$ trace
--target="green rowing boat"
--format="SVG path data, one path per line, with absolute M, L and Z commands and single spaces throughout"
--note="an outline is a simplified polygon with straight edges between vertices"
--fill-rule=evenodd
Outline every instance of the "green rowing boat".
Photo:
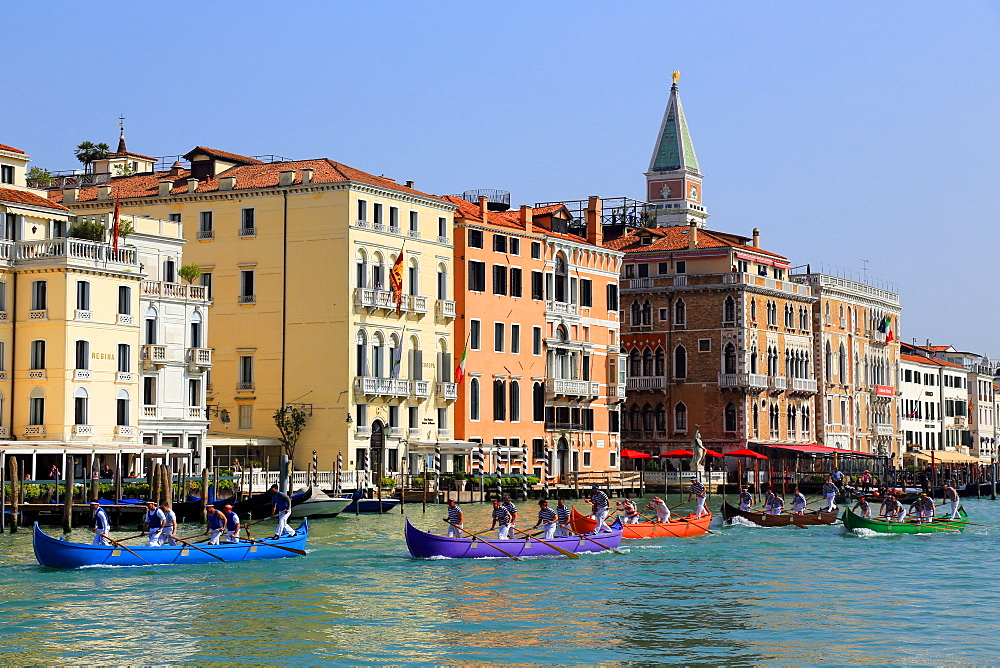
M 847 530 L 866 529 L 880 533 L 904 534 L 961 532 L 966 527 L 967 513 L 960 506 L 959 511 L 960 519 L 952 520 L 947 516 L 935 518 L 932 522 L 918 522 L 914 521 L 890 522 L 882 518 L 876 519 L 868 519 L 854 513 L 848 509 L 843 514 L 842 521 Z

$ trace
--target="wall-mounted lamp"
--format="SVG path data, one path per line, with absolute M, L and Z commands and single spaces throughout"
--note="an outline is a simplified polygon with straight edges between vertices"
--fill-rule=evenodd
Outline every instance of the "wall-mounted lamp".
M 313 413 L 313 405 L 306 403 L 290 403 L 285 405 L 284 410 L 285 413 L 291 413 L 293 409 L 297 409 L 305 413 L 308 417 L 312 417 Z
M 351 414 L 349 413 L 348 413 L 345 420 L 346 423 L 349 424 L 353 423 L 353 419 Z

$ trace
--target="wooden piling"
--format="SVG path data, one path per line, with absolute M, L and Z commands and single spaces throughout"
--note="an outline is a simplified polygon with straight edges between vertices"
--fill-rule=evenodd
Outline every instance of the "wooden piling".
M 173 486 L 171 473 L 166 465 L 161 465 L 160 469 L 161 481 L 160 479 L 159 497 L 157 503 L 160 505 L 167 502 L 171 499 Z
M 203 522 L 207 521 L 207 505 L 209 500 L 208 496 L 209 472 L 207 468 L 203 468 L 201 480 L 201 518 Z
M 75 465 L 71 463 L 67 465 L 67 470 L 65 474 L 65 490 L 63 506 L 62 528 L 65 533 L 69 533 L 72 528 L 72 514 L 74 502 L 75 480 Z
M 90 475 L 91 479 L 90 484 L 90 492 L 89 501 L 99 500 L 99 487 L 100 481 L 97 466 L 96 456 L 91 455 L 91 462 Z
M 19 522 L 18 517 L 19 510 L 18 497 L 19 487 L 18 483 L 19 479 L 18 462 L 14 456 L 9 456 L 9 463 L 11 498 L 10 504 L 11 508 L 11 522 L 10 533 L 16 533 Z

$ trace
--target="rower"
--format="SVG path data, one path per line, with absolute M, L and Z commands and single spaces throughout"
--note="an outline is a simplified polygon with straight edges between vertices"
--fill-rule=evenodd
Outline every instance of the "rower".
M 933 517 L 935 508 L 933 501 L 926 493 L 921 493 L 915 502 L 911 505 L 911 513 L 915 508 L 917 519 L 922 522 L 928 522 L 933 521 Z
M 286 532 L 295 537 L 295 530 L 288 526 L 287 521 L 291 514 L 291 501 L 288 494 L 281 492 L 277 484 L 273 484 L 270 488 L 272 495 L 272 518 L 277 514 L 278 518 L 278 523 L 272 539 L 277 539 L 283 537 Z
M 826 481 L 823 483 L 821 492 L 827 502 L 827 507 L 824 512 L 830 513 L 834 512 L 836 508 L 835 498 L 839 491 L 837 485 L 835 485 L 830 477 L 827 477 Z
M 510 525 L 508 531 L 508 536 L 513 538 L 514 534 L 514 528 L 516 525 L 518 517 L 518 511 L 516 506 L 507 494 L 502 497 L 502 505 L 511 516 Z
M 593 508 L 593 512 L 596 522 L 595 529 L 595 533 L 612 531 L 605 521 L 609 508 L 609 501 L 607 495 L 601 491 L 597 484 L 592 485 L 593 492 L 590 501 Z
M 463 534 L 461 530 L 464 524 L 464 514 L 454 498 L 447 499 L 447 516 L 445 520 L 449 525 L 447 536 L 449 538 L 461 538 Z
M 177 520 L 176 515 L 172 509 L 170 502 L 165 502 L 159 505 L 161 510 L 165 518 L 163 529 L 160 534 L 159 544 L 162 545 L 168 544 L 176 547 L 177 543 L 175 539 L 177 526 Z
M 945 484 L 942 490 L 942 495 L 945 501 L 950 502 L 950 519 L 959 519 L 959 496 L 955 488 L 949 484 Z
M 792 513 L 795 515 L 803 515 L 807 504 L 805 495 L 801 492 L 797 486 L 794 488 L 794 495 L 792 501 Z
M 832 481 L 839 490 L 843 486 L 844 474 L 839 469 L 836 465 L 833 472 L 831 476 Z
M 225 505 L 223 513 L 225 520 L 226 538 L 226 542 L 240 542 L 239 536 L 241 528 L 239 515 L 233 509 L 233 505 Z
M 697 498 L 697 506 L 695 519 L 701 518 L 705 513 L 706 490 L 704 485 L 698 480 L 697 476 L 690 476 L 691 485 L 688 502 L 693 498 Z
M 565 504 L 564 499 L 559 498 L 555 509 L 558 520 L 558 526 L 556 532 L 556 537 L 567 537 L 571 535 L 569 530 L 570 512 L 569 508 Z
M 544 524 L 545 534 L 545 539 L 552 539 L 555 537 L 557 513 L 548 507 L 548 501 L 543 499 L 539 501 L 540 509 L 538 515 L 538 521 L 533 528 L 537 528 Z
M 743 487 L 739 497 L 739 510 L 744 511 L 750 511 L 753 504 L 753 500 L 752 496 L 749 492 L 747 487 Z
M 880 509 L 880 515 L 885 516 L 888 522 L 897 521 L 903 521 L 906 511 L 893 494 L 886 496 Z
M 160 539 L 163 526 L 166 521 L 166 517 L 162 510 L 158 508 L 154 501 L 147 501 L 147 510 L 144 521 L 148 534 L 148 546 L 152 547 L 156 547 L 161 545 Z
M 872 510 L 865 496 L 860 496 L 852 509 L 852 511 L 864 518 L 871 519 L 872 515 Z
M 208 545 L 218 545 L 226 524 L 226 519 L 222 512 L 218 510 L 215 506 L 209 505 L 207 508 L 208 534 L 209 536 Z
M 510 532 L 511 516 L 507 509 L 500 502 L 495 500 L 493 503 L 492 521 L 491 530 L 498 527 L 498 539 L 501 540 L 507 539 Z
M 615 504 L 625 516 L 625 523 L 630 524 L 634 524 L 640 522 L 641 518 L 634 501 L 632 500 L 630 495 L 626 495 L 624 500 Z
M 770 515 L 781 515 L 784 505 L 784 500 L 778 493 L 773 493 L 769 501 L 765 505 L 766 513 Z
M 93 525 L 92 530 L 95 534 L 93 542 L 93 545 L 105 546 L 111 545 L 110 540 L 106 537 L 110 530 L 110 522 L 106 512 L 97 500 L 92 500 L 90 504 L 93 515 Z
M 773 488 L 768 487 L 765 493 L 764 504 L 765 509 L 776 494 L 772 489 Z
M 656 521 L 663 523 L 669 522 L 671 513 L 664 500 L 659 497 L 654 496 L 649 504 L 647 504 L 647 509 L 653 510 L 656 514 Z

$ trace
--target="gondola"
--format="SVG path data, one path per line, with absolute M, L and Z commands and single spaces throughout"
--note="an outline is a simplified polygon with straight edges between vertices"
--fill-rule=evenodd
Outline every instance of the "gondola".
M 540 541 L 533 538 L 522 537 L 506 540 L 499 540 L 494 537 L 488 537 L 484 540 L 479 538 L 451 538 L 422 531 L 413 526 L 407 517 L 405 529 L 406 544 L 412 556 L 419 558 L 482 558 L 486 557 L 503 558 L 509 556 L 492 546 L 494 545 L 515 557 L 544 556 L 558 556 L 562 554 L 543 543 L 549 543 L 572 553 L 588 553 L 601 552 L 618 547 L 622 538 L 622 529 L 619 521 L 612 524 L 613 531 L 589 535 L 585 538 L 581 536 L 562 537 Z
M 340 498 L 350 499 L 351 503 L 340 512 L 344 514 L 359 513 L 386 513 L 400 504 L 399 499 L 388 498 L 378 499 L 357 498 L 357 494 L 342 494 Z
M 199 550 L 184 545 L 155 547 L 127 545 L 128 550 L 115 546 L 98 546 L 82 543 L 75 543 L 52 537 L 42 531 L 36 522 L 33 534 L 33 546 L 36 559 L 40 565 L 52 568 L 69 569 L 91 566 L 151 566 L 232 562 L 262 559 L 272 559 L 296 556 L 295 553 L 276 546 L 304 550 L 308 536 L 308 521 L 304 520 L 297 530 L 295 536 L 257 542 L 224 543 L 212 546 L 205 543 L 198 543 Z M 220 557 L 222 561 L 209 555 Z
M 950 520 L 948 516 L 937 517 L 932 522 L 905 521 L 897 522 L 891 522 L 883 518 L 872 519 L 861 517 L 847 508 L 843 515 L 843 522 L 848 531 L 856 529 L 867 529 L 877 533 L 900 534 L 943 533 L 954 533 L 963 531 L 968 515 L 960 506 L 959 511 L 960 519 Z
M 838 517 L 837 512 L 829 513 L 822 511 L 813 511 L 801 516 L 788 513 L 773 515 L 758 511 L 743 511 L 724 500 L 722 508 L 722 515 L 725 521 L 729 521 L 736 517 L 741 517 L 759 526 L 770 527 L 796 526 L 800 527 L 820 525 L 830 525 L 837 521 Z
M 239 516 L 241 520 L 258 519 L 270 516 L 273 506 L 272 499 L 273 493 L 266 491 L 234 504 L 233 509 Z M 291 502 L 293 508 L 311 498 L 313 487 L 308 487 L 302 492 L 290 495 Z M 226 503 L 216 502 L 212 504 L 218 508 L 222 509 Z
M 675 518 L 665 523 L 645 521 L 633 524 L 623 523 L 623 539 L 638 539 L 664 537 L 691 537 L 706 534 L 713 515 L 705 509 L 708 514 L 696 519 L 693 513 L 683 518 Z M 570 526 L 575 533 L 592 533 L 596 527 L 596 520 L 591 517 L 579 513 L 574 506 L 571 510 L 570 519 Z

